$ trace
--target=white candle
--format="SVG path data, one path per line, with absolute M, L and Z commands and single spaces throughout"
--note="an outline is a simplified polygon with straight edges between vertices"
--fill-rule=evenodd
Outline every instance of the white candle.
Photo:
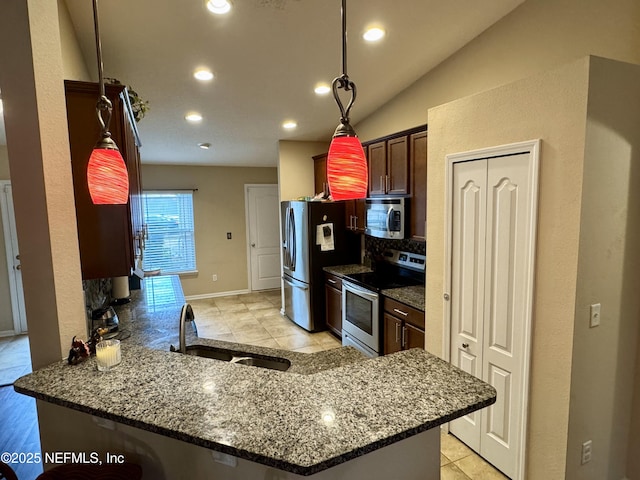
M 99 371 L 106 371 L 117 365 L 121 362 L 120 340 L 106 340 L 96 344 L 96 357 L 97 367 Z

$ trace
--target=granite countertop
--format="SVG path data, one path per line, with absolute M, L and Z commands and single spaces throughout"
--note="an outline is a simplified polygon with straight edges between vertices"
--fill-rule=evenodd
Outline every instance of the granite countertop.
M 74 367 L 63 361 L 41 369 L 16 381 L 14 390 L 45 401 L 301 475 L 310 475 L 437 426 L 495 402 L 496 392 L 491 386 L 469 375 L 421 349 L 414 349 L 306 375 L 268 370 L 141 347 L 124 343 L 122 347 L 122 363 L 108 372 L 97 372 L 94 357 Z M 88 395 L 86 385 L 100 385 Z M 368 402 L 354 402 L 353 398 L 366 398 Z
M 381 294 L 415 308 L 423 312 L 425 311 L 425 285 L 419 285 L 417 286 L 412 286 L 389 289 L 382 290 Z
M 342 277 L 346 275 L 357 273 L 364 273 L 373 271 L 371 268 L 364 265 L 358 264 L 347 264 L 349 265 L 344 265 L 323 267 L 323 270 L 329 273 Z
M 198 338 L 193 328 L 188 329 L 187 344 L 204 344 L 288 358 L 293 364 L 288 371 L 282 372 L 168 352 L 169 345 L 178 345 L 178 318 L 183 299 L 178 277 L 153 277 L 145 281 L 144 291 L 134 293 L 132 303 L 117 308 L 122 330 L 131 332 L 122 344 L 122 363 L 108 372 L 98 372 L 93 357 L 75 367 L 61 361 L 21 378 L 14 383 L 15 391 L 55 404 L 301 475 L 310 475 L 435 427 L 496 402 L 496 389 L 420 348 L 367 360 L 352 347 L 343 347 L 313 354 L 304 354 Z M 86 385 L 99 385 L 88 396 Z M 353 402 L 353 398 L 368 398 L 367 403 Z

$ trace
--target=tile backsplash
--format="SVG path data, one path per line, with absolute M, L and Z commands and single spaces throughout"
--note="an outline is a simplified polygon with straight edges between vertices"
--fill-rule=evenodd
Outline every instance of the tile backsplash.
M 365 258 L 372 259 L 374 260 L 382 255 L 382 252 L 389 249 L 393 249 L 417 254 L 426 255 L 426 243 L 409 239 L 399 240 L 382 239 L 365 235 L 364 245 L 365 253 Z

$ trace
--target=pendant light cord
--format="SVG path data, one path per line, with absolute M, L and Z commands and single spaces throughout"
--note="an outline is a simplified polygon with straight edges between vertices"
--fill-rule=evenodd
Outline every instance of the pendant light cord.
M 346 0 L 342 0 L 341 16 L 342 20 L 342 75 L 334 79 L 332 83 L 333 95 L 341 113 L 341 124 L 345 125 L 349 125 L 349 114 L 356 97 L 356 86 L 349 78 L 347 74 L 347 33 L 346 10 Z M 345 109 L 338 93 L 338 89 L 343 89 L 346 91 L 351 91 L 351 98 Z
M 101 126 L 101 133 L 103 137 L 110 137 L 109 126 L 112 113 L 112 102 L 106 97 L 103 70 L 102 52 L 100 34 L 98 12 L 98 0 L 93 0 L 93 11 L 94 25 L 96 48 L 98 67 L 100 97 L 96 107 L 98 120 Z M 103 118 L 103 113 L 105 114 L 105 118 Z

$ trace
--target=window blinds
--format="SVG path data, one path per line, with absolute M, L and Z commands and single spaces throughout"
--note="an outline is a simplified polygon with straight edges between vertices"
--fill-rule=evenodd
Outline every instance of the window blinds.
M 143 269 L 147 271 L 160 269 L 162 273 L 179 273 L 196 272 L 193 203 L 193 191 L 145 191 L 143 197 L 144 222 L 147 226 L 148 232 L 143 259 Z

